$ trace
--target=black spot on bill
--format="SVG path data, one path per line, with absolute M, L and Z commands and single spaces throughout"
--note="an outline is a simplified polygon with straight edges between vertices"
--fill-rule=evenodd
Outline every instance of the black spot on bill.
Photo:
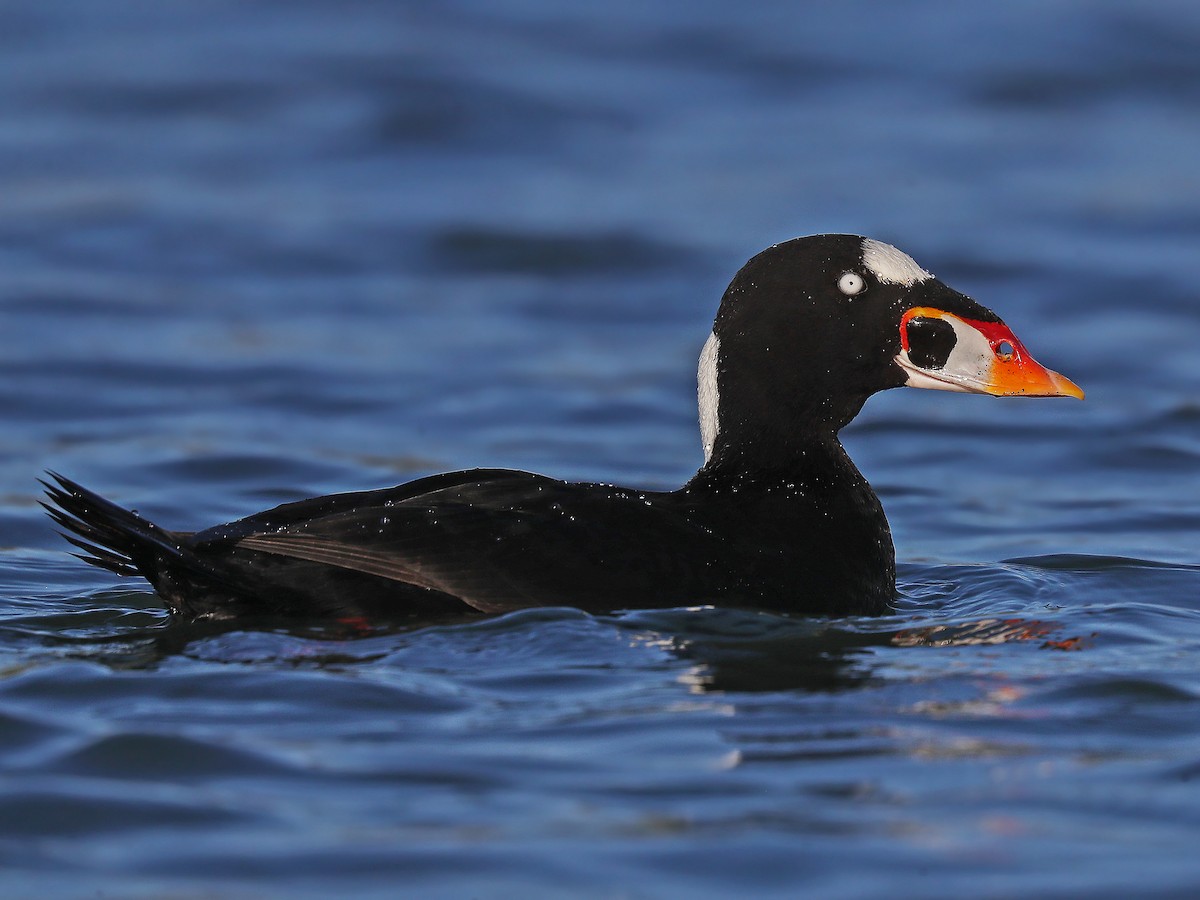
M 925 317 L 916 317 L 908 322 L 906 328 L 909 345 L 908 355 L 913 364 L 923 369 L 936 370 L 944 367 L 956 343 L 956 337 L 953 327 L 947 322 L 941 319 Z

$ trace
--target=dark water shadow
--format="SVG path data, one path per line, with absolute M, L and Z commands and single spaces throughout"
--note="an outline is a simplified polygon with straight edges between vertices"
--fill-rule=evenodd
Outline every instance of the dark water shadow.
M 416 615 L 378 623 L 367 623 L 359 619 L 304 622 L 282 617 L 241 617 L 225 620 L 188 620 L 175 617 L 162 608 L 156 596 L 147 592 L 104 592 L 74 601 L 79 606 L 5 618 L 0 624 L 0 634 L 6 644 L 40 647 L 46 654 L 95 662 L 119 670 L 151 669 L 174 657 L 189 657 L 201 643 L 236 633 L 282 635 L 299 641 L 328 645 L 329 653 L 304 653 L 303 662 L 308 666 L 364 663 L 387 655 L 388 651 L 375 649 L 359 653 L 345 652 L 361 639 L 419 632 L 427 628 L 462 625 L 485 618 L 476 612 L 441 616 Z M 227 662 L 250 663 L 255 659 L 230 657 Z
M 687 681 L 697 692 L 771 692 L 778 691 L 829 692 L 852 690 L 869 684 L 872 680 L 871 649 L 888 645 L 891 632 L 887 629 L 856 628 L 854 623 L 862 621 L 878 627 L 873 620 L 836 620 L 796 617 L 738 609 L 704 608 L 629 612 L 614 619 L 618 627 L 632 631 L 641 642 L 667 650 L 673 657 L 694 664 Z
M 242 664 L 284 661 L 286 646 L 254 639 L 253 635 L 282 637 L 305 644 L 295 664 L 314 667 L 369 663 L 388 657 L 397 647 L 390 637 L 412 638 L 427 630 L 454 631 L 484 624 L 490 629 L 530 629 L 561 619 L 585 618 L 629 633 L 631 643 L 662 651 L 693 666 L 688 682 L 699 691 L 755 692 L 793 690 L 828 692 L 857 688 L 870 681 L 869 649 L 890 644 L 894 631 L 861 631 L 825 620 L 796 618 L 743 610 L 713 608 L 656 610 L 589 616 L 571 608 L 518 611 L 496 617 L 467 613 L 437 617 L 413 617 L 381 622 L 306 622 L 272 617 L 187 621 L 158 610 L 119 610 L 106 604 L 81 610 L 20 617 L 0 624 L 7 643 L 35 644 L 49 654 L 96 662 L 117 670 L 153 669 L 173 657 L 188 657 Z M 213 645 L 223 637 L 245 636 L 237 650 Z M 563 646 L 562 657 L 569 662 L 571 649 Z
M 1061 577 L 1063 569 L 1087 569 L 1098 564 L 1093 559 L 1046 557 L 988 566 L 929 567 L 914 599 L 902 601 L 896 614 L 879 618 L 822 619 L 743 609 L 706 607 L 631 611 L 591 616 L 572 608 L 525 610 L 494 617 L 468 612 L 432 617 L 425 615 L 370 622 L 359 619 L 302 622 L 272 617 L 190 621 L 170 617 L 151 592 L 109 591 L 0 620 L 6 643 L 38 646 L 47 654 L 88 660 L 117 669 L 150 669 L 175 656 L 243 664 L 288 662 L 296 641 L 304 645 L 291 661 L 304 667 L 365 664 L 390 656 L 397 646 L 388 637 L 412 638 L 429 629 L 457 631 L 486 623 L 486 628 L 519 631 L 541 628 L 549 620 L 581 619 L 619 629 L 635 644 L 656 649 L 690 665 L 685 679 L 696 692 L 776 692 L 833 693 L 864 688 L 878 681 L 881 651 L 1030 642 L 1047 649 L 1074 650 L 1084 646 L 1074 638 L 1059 639 L 1060 620 L 1033 618 L 1015 609 L 993 617 L 985 612 L 1028 594 L 1021 606 L 1028 610 L 1043 579 Z M 285 642 L 247 638 L 236 649 L 213 641 L 234 634 L 276 636 Z M 562 646 L 561 659 L 570 666 L 571 646 Z M 590 639 L 586 629 L 565 641 Z
M 891 643 L 899 631 L 882 627 L 883 620 L 831 620 L 788 616 L 750 610 L 707 607 L 619 612 L 592 616 L 569 607 L 520 611 L 492 617 L 476 613 L 403 617 L 386 621 L 345 620 L 305 621 L 276 617 L 240 617 L 228 620 L 185 620 L 169 615 L 152 592 L 110 591 L 50 604 L 0 621 L 4 643 L 32 645 L 51 655 L 83 659 L 121 670 L 151 669 L 174 657 L 196 657 L 245 664 L 283 661 L 296 640 L 305 645 L 296 662 L 307 667 L 367 663 L 389 656 L 397 646 L 389 637 L 411 638 L 426 630 L 467 629 L 459 636 L 467 642 L 488 640 L 476 633 L 481 625 L 490 631 L 546 629 L 548 622 L 580 619 L 626 632 L 632 644 L 659 650 L 693 665 L 692 687 L 701 691 L 839 691 L 858 687 L 870 680 L 869 650 Z M 218 641 L 229 635 L 245 636 L 236 648 Z M 564 663 L 570 664 L 572 649 L 565 645 L 561 652 Z M 589 640 L 587 629 L 563 640 Z M 282 645 L 268 635 L 288 639 Z
M 889 650 L 999 645 L 1014 642 L 1031 642 L 1045 649 L 1075 649 L 1055 639 L 1058 623 L 1027 617 L 945 619 L 937 614 L 901 617 L 832 619 L 793 618 L 776 614 L 714 608 L 705 610 L 671 610 L 634 613 L 622 621 L 622 627 L 653 625 L 659 646 L 666 646 L 671 653 L 698 666 L 688 681 L 700 692 L 754 693 L 792 691 L 807 693 L 834 693 L 868 688 L 879 681 L 880 651 Z

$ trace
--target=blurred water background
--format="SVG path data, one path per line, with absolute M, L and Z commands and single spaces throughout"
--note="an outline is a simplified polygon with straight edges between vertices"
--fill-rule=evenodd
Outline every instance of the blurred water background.
M 1200 6 L 1192 2 L 820 3 L 282 2 L 79 2 L 0 5 L 0 883 L 6 896 L 317 897 L 1178 896 L 1200 889 L 1200 546 Z M 36 504 L 39 471 L 55 468 L 173 528 L 203 527 L 304 495 L 388 485 L 433 471 L 490 464 L 660 488 L 678 485 L 700 464 L 693 367 L 724 285 L 744 260 L 769 243 L 819 230 L 863 233 L 898 244 L 944 280 L 1000 311 L 1038 357 L 1086 387 L 1086 404 L 1018 402 L 900 390 L 873 399 L 844 439 L 887 506 L 901 559 L 898 615 L 881 620 L 810 621 L 711 609 L 591 616 L 561 608 L 422 630 L 349 636 L 309 629 L 207 632 L 169 623 L 153 594 L 73 561 Z

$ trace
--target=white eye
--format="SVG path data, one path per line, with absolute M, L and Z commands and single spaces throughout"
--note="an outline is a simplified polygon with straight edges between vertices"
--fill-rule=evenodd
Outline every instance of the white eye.
M 864 279 L 858 274 L 852 271 L 847 271 L 840 276 L 838 283 L 838 287 L 841 292 L 848 296 L 853 296 L 858 294 L 864 290 L 866 285 Z

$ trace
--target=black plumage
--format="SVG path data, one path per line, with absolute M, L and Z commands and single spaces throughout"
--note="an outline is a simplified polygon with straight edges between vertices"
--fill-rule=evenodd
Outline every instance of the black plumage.
M 394 488 L 306 499 L 193 534 L 167 531 L 57 474 L 46 484 L 50 513 L 86 561 L 122 576 L 144 576 L 177 614 L 201 619 L 256 615 L 383 619 L 471 610 L 491 613 L 525 607 L 569 605 L 591 610 L 724 604 L 815 614 L 877 614 L 888 610 L 895 591 L 894 555 L 888 523 L 876 495 L 847 456 L 836 436 L 872 393 L 907 382 L 900 364 L 902 315 L 909 309 L 930 307 L 972 322 L 999 323 L 996 315 L 934 279 L 901 254 L 900 263 L 871 261 L 865 238 L 827 234 L 778 244 L 748 261 L 725 292 L 701 374 L 701 397 L 709 451 L 706 463 L 686 485 L 670 493 L 563 481 L 519 471 L 483 469 L 430 476 Z

